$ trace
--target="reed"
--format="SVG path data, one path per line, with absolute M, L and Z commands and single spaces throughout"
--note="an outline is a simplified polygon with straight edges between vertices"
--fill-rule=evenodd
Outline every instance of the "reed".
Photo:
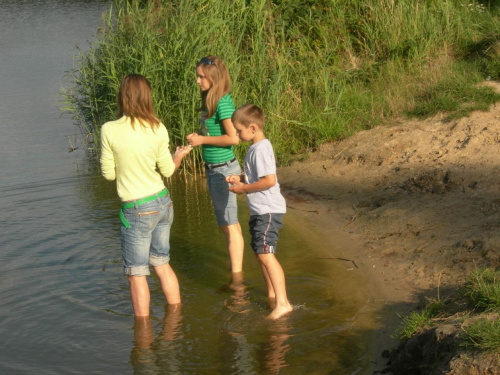
M 407 113 L 413 115 L 427 92 L 451 88 L 439 84 L 461 63 L 468 66 L 456 87 L 472 87 L 487 75 L 496 78 L 500 76 L 498 33 L 499 27 L 498 8 L 494 6 L 463 6 L 459 0 L 435 1 L 356 0 L 345 2 L 326 0 L 307 1 L 235 0 L 228 2 L 210 0 L 148 1 L 116 0 L 110 10 L 103 17 L 96 42 L 84 53 L 76 57 L 74 69 L 68 74 L 68 83 L 63 91 L 65 109 L 71 112 L 86 134 L 91 134 L 98 140 L 100 127 L 103 123 L 114 118 L 116 92 L 122 77 L 129 72 L 141 73 L 151 81 L 157 114 L 169 129 L 173 146 L 183 144 L 186 135 L 198 129 L 199 90 L 195 83 L 195 65 L 200 57 L 211 54 L 219 55 L 227 62 L 233 82 L 231 93 L 237 106 L 251 102 L 263 107 L 266 114 L 266 133 L 273 143 L 279 164 L 285 164 L 303 156 L 322 143 L 349 136 L 354 132 L 372 127 L 389 118 Z M 195 152 L 190 166 L 200 165 L 200 154 Z M 236 152 L 242 157 L 248 145 L 239 145 Z

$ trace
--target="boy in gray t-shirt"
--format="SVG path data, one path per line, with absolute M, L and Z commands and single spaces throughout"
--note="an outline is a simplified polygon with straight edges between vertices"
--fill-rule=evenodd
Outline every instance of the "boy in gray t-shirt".
M 269 299 L 273 310 L 269 316 L 270 319 L 277 319 L 293 310 L 292 306 L 287 299 L 284 272 L 275 255 L 278 233 L 282 225 L 282 219 L 286 211 L 286 202 L 280 191 L 276 173 L 276 165 L 272 145 L 263 133 L 264 121 L 264 114 L 260 108 L 252 104 L 248 104 L 237 109 L 233 114 L 231 119 L 240 139 L 244 142 L 252 142 L 244 161 L 244 175 L 230 175 L 225 180 L 231 184 L 229 190 L 237 194 L 247 193 L 247 201 L 250 211 L 250 221 L 251 245 L 260 264 L 267 286 Z

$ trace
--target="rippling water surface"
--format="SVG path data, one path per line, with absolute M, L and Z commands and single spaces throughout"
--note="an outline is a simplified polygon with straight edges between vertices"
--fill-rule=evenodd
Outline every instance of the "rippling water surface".
M 59 90 L 77 48 L 85 49 L 95 33 L 102 12 L 110 7 L 109 1 L 30 1 L 0 0 L 0 129 L 0 199 L 2 210 L 0 221 L 0 374 L 212 374 L 361 374 L 369 361 L 366 335 L 357 323 L 369 319 L 366 298 L 359 290 L 360 279 L 347 271 L 345 265 L 327 258 L 326 244 L 307 225 L 307 217 L 291 208 L 280 235 L 278 255 L 286 274 L 289 297 L 296 309 L 290 316 L 275 323 L 265 320 L 268 310 L 263 280 L 250 248 L 246 249 L 244 286 L 231 287 L 224 241 L 216 226 L 203 179 L 185 181 L 182 177 L 167 181 L 176 208 L 172 235 L 172 265 L 180 278 L 183 306 L 177 311 L 166 310 L 157 279 L 151 276 L 152 314 L 149 320 L 134 322 L 126 278 L 122 275 L 119 245 L 118 201 L 114 184 L 103 180 L 93 162 L 88 160 L 69 116 L 61 116 Z M 241 219 L 246 238 L 248 213 L 241 199 Z M 70 141 L 80 147 L 74 152 L 68 152 Z

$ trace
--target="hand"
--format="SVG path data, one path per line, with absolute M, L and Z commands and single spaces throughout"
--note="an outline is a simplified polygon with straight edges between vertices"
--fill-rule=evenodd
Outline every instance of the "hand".
M 241 176 L 239 175 L 230 175 L 226 177 L 226 182 L 231 183 L 229 184 L 234 184 L 238 182 L 241 182 Z
M 183 158 L 184 157 L 191 152 L 192 148 L 191 144 L 186 146 L 178 146 L 174 154 L 174 158 L 178 158 L 179 157 Z
M 201 136 L 197 133 L 190 133 L 186 138 L 188 144 L 194 147 L 194 146 L 198 146 L 204 144 L 202 143 L 203 139 L 203 136 Z
M 235 182 L 237 183 L 233 183 L 228 189 L 230 191 L 234 193 L 239 194 L 245 193 L 244 188 L 245 184 L 241 182 Z

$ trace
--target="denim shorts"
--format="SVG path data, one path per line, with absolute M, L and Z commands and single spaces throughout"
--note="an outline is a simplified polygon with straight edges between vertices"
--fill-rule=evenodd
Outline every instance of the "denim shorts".
M 275 253 L 277 244 L 279 229 L 283 226 L 282 221 L 284 214 L 272 213 L 267 214 L 250 216 L 249 224 L 251 237 L 251 246 L 256 254 L 264 254 Z
M 206 167 L 206 173 L 208 186 L 215 213 L 218 226 L 226 225 L 230 225 L 238 223 L 236 194 L 228 190 L 229 186 L 225 179 L 229 175 L 241 175 L 241 168 L 237 160 L 235 160 L 227 165 L 219 167 L 213 168 Z
M 170 258 L 169 256 L 170 246 L 169 241 L 170 235 L 170 231 L 174 216 L 173 205 L 169 194 L 142 205 L 123 210 L 125 217 L 130 224 L 130 227 L 121 226 L 121 242 L 124 273 L 129 276 L 144 276 L 150 274 L 149 265 L 154 266 L 160 266 L 169 262 Z

